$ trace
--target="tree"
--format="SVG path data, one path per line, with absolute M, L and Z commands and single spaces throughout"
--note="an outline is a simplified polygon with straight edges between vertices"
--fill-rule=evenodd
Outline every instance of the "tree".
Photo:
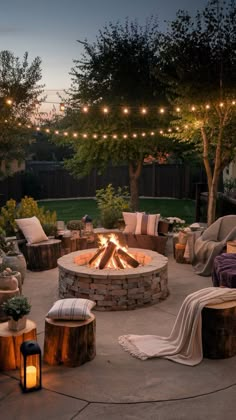
M 41 59 L 37 56 L 30 65 L 28 62 L 28 53 L 24 54 L 22 62 L 9 51 L 0 51 L 0 123 L 1 127 L 0 134 L 0 164 L 4 161 L 6 165 L 6 169 L 9 169 L 9 165 L 12 160 L 22 160 L 25 154 L 25 146 L 30 143 L 32 138 L 27 126 L 30 122 L 30 118 L 35 108 L 36 103 L 40 104 L 39 96 L 43 91 L 43 86 L 37 84 L 41 78 Z
M 224 169 L 235 156 L 236 138 L 236 123 L 235 118 L 236 108 L 236 9 L 233 2 L 228 6 L 220 6 L 219 0 L 211 0 L 203 11 L 197 13 L 195 19 L 190 17 L 188 13 L 182 11 L 178 12 L 176 20 L 171 23 L 167 32 L 162 38 L 161 64 L 157 69 L 157 76 L 160 81 L 166 83 L 173 112 L 172 124 L 175 129 L 174 137 L 182 142 L 189 142 L 201 154 L 207 176 L 208 188 L 208 210 L 207 219 L 209 226 L 215 219 L 217 194 L 220 175 Z
M 66 115 L 61 123 L 63 127 L 79 132 L 78 138 L 64 137 L 60 142 L 70 144 L 74 149 L 74 157 L 66 161 L 66 167 L 76 176 L 83 176 L 95 168 L 101 171 L 105 169 L 110 161 L 114 164 L 126 162 L 129 168 L 131 203 L 133 209 L 138 209 L 138 182 L 141 172 L 144 159 L 150 155 L 154 156 L 159 151 L 168 150 L 168 141 L 159 134 L 159 130 L 165 124 L 162 114 L 158 113 L 158 106 L 165 104 L 165 93 L 162 83 L 157 83 L 155 75 L 153 71 L 158 64 L 159 46 L 159 34 L 156 20 L 151 18 L 143 28 L 136 23 L 126 20 L 125 25 L 111 23 L 100 30 L 95 43 L 82 42 L 84 49 L 82 60 L 74 60 L 75 65 L 72 71 L 72 82 Z M 145 104 L 149 104 L 149 112 L 141 114 L 140 110 Z M 110 106 L 109 113 L 102 113 L 101 108 L 106 105 Z M 90 110 L 86 113 L 82 111 L 84 105 Z M 123 111 L 126 104 L 128 112 Z

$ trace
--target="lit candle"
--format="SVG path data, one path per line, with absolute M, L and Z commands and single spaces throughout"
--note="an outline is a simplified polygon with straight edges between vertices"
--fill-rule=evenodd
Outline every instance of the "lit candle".
M 34 366 L 30 366 L 26 367 L 26 386 L 27 388 L 31 388 L 35 387 L 37 383 L 36 376 L 36 367 Z

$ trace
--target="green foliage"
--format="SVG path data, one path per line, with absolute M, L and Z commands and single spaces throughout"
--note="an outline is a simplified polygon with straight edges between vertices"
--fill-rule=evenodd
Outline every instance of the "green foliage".
M 8 316 L 13 318 L 16 322 L 18 320 L 29 313 L 31 309 L 31 305 L 28 300 L 28 298 L 22 295 L 18 296 L 15 296 L 9 299 L 2 304 L 2 309 L 4 313 Z
M 113 228 L 117 226 L 118 219 L 122 218 L 122 211 L 130 211 L 130 206 L 129 201 L 130 197 L 126 186 L 125 188 L 118 187 L 117 190 L 110 184 L 105 188 L 103 188 L 96 191 L 96 196 L 98 207 L 100 214 L 101 223 L 104 228 Z
M 5 164 L 4 176 L 10 172 L 10 162 L 15 159 L 19 161 L 23 159 L 25 155 L 25 147 L 32 141 L 32 137 L 25 125 L 30 122 L 30 118 L 35 107 L 35 101 L 42 102 L 39 98 L 43 91 L 43 86 L 37 84 L 41 78 L 41 59 L 37 56 L 30 65 L 28 62 L 28 53 L 24 54 L 22 62 L 9 51 L 0 51 L 0 123 L 1 127 L 0 134 L 0 164 L 3 160 Z M 12 105 L 6 104 L 6 99 L 12 99 Z
M 75 66 L 72 70 L 72 82 L 66 115 L 61 123 L 63 128 L 87 133 L 87 138 L 79 135 L 77 139 L 63 136 L 54 140 L 58 143 L 68 144 L 74 148 L 74 155 L 65 161 L 66 167 L 75 177 L 82 177 L 91 172 L 95 167 L 101 174 L 109 164 L 124 163 L 129 166 L 129 173 L 133 180 L 130 184 L 131 197 L 138 196 L 138 181 L 144 159 L 150 155 L 154 156 L 159 151 L 168 151 L 173 144 L 167 140 L 163 140 L 156 128 L 167 123 L 157 111 L 157 107 L 165 104 L 165 94 L 162 83 L 156 82 L 155 69 L 158 64 L 159 35 L 157 21 L 151 17 L 143 28 L 135 22 L 131 22 L 127 19 L 123 25 L 119 23 L 106 25 L 98 34 L 95 43 L 82 42 L 84 50 L 83 60 L 74 60 Z M 101 106 L 110 104 L 109 114 L 101 116 Z M 133 109 L 126 115 L 122 114 L 121 105 L 126 104 Z M 140 115 L 140 107 L 145 105 L 146 102 L 149 106 L 149 112 L 144 115 Z M 81 109 L 85 103 L 89 108 L 89 112 L 85 114 Z M 151 130 L 156 130 L 155 137 L 150 134 Z M 133 137 L 132 133 L 139 133 L 138 137 Z M 145 131 L 145 136 L 140 135 Z M 116 134 L 115 139 L 111 134 Z M 93 137 L 95 132 L 97 137 Z M 123 137 L 126 132 L 127 136 Z
M 67 227 L 67 229 L 72 230 L 77 230 L 81 231 L 82 230 L 84 225 L 82 221 L 83 220 L 72 220 L 68 221 L 66 225 Z
M 42 226 L 47 225 L 56 225 L 57 216 L 55 211 L 44 210 L 44 207 L 39 207 L 36 201 L 31 197 L 25 196 L 18 205 L 17 205 L 15 200 L 11 199 L 7 201 L 5 205 L 1 208 L 0 217 L 0 226 L 5 230 L 7 235 L 15 234 L 16 226 L 15 219 L 22 218 L 26 218 L 34 216 L 38 218 L 42 225 Z
M 1 252 L 2 250 L 4 254 L 8 254 L 7 253 L 14 250 L 14 245 L 12 241 L 8 242 L 5 237 L 5 235 L 0 233 L 0 254 L 1 256 Z
M 236 178 L 233 178 L 231 177 L 229 178 L 225 180 L 224 180 L 223 184 L 224 188 L 224 192 L 227 194 L 231 193 L 232 191 L 236 189 Z

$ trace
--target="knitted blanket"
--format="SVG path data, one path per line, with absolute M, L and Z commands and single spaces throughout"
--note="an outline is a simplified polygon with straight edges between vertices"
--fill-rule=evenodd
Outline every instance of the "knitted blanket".
M 236 289 L 208 287 L 200 290 L 191 294 L 186 297 L 180 309 L 175 322 L 173 328 L 169 337 L 165 337 L 153 335 L 125 335 L 118 338 L 119 343 L 125 351 L 129 352 L 133 356 L 143 360 L 150 358 L 159 357 L 166 358 L 178 363 L 193 366 L 199 364 L 203 358 L 202 341 L 202 321 L 201 312 L 204 306 L 208 304 L 215 304 L 229 301 L 236 300 Z
M 200 237 L 196 240 L 194 248 L 194 258 L 192 264 L 196 273 L 203 276 L 210 276 L 211 274 L 214 258 L 222 252 L 225 246 L 227 241 L 234 240 L 236 239 L 236 215 L 228 215 L 220 218 L 215 221 L 211 226 L 206 229 Z

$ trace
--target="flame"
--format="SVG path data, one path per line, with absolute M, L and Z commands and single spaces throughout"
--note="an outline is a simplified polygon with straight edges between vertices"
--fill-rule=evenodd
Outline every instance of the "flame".
M 120 256 L 120 262 L 123 266 L 124 267 L 119 267 L 117 260 L 116 262 L 115 253 L 116 249 L 121 249 L 131 256 L 133 255 L 128 252 L 128 251 L 126 246 L 124 246 L 119 242 L 119 238 L 116 234 L 112 233 L 112 234 L 105 236 L 101 234 L 98 235 L 98 245 L 102 252 L 100 253 L 96 259 L 91 265 L 93 267 L 98 268 L 106 248 L 109 242 L 113 242 L 116 246 L 111 257 L 108 262 L 106 266 L 106 268 L 116 269 L 125 268 L 129 267 L 129 266 Z

